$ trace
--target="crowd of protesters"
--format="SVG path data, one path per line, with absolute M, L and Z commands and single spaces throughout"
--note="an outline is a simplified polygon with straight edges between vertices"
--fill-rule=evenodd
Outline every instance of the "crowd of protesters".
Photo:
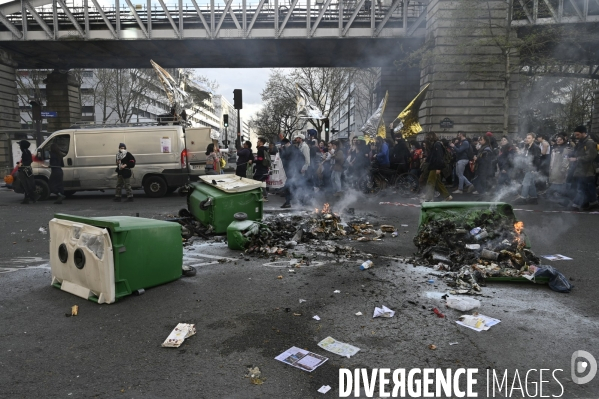
M 251 143 L 238 144 L 237 174 L 244 177 L 249 176 L 246 164 L 256 163 L 255 169 L 251 172 L 254 179 L 265 181 L 269 176 L 270 161 L 265 161 L 266 155 L 279 153 L 287 179 L 284 191 L 286 200 L 282 207 L 290 208 L 292 199 L 305 204 L 316 190 L 340 197 L 347 189 L 360 189 L 360 183 L 374 169 L 397 176 L 409 172 L 418 183 L 412 188 L 422 201 L 449 201 L 469 194 L 482 200 L 505 201 L 515 204 L 537 204 L 540 196 L 576 211 L 599 208 L 597 200 L 597 143 L 588 135 L 585 126 L 578 126 L 572 134 L 538 135 L 531 133 L 512 139 L 507 136 L 498 137 L 490 132 L 469 137 L 460 131 L 454 139 L 440 139 L 433 133 L 425 134 L 424 141 L 406 140 L 389 128 L 386 140 L 380 137 L 370 140 L 356 134 L 349 140 L 318 141 L 299 133 L 293 140 L 283 139 L 279 148 L 260 137 L 257 155 L 252 154 Z

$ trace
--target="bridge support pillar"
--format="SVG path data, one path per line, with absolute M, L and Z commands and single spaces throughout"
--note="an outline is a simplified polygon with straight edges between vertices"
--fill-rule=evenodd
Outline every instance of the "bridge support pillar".
M 20 117 L 16 78 L 16 69 L 17 65 L 12 59 L 9 53 L 8 53 L 0 49 L 0 129 L 20 129 Z
M 592 112 L 591 129 L 590 133 L 595 135 L 599 138 L 599 90 L 595 90 L 594 95 L 593 109 Z
M 380 89 L 378 99 L 376 103 L 377 107 L 384 95 L 387 90 L 389 94 L 383 119 L 387 125 L 393 121 L 398 115 L 410 102 L 419 92 L 420 85 L 419 82 L 420 70 L 418 67 L 398 69 L 395 66 L 381 67 Z
M 81 105 L 80 84 L 72 74 L 55 70 L 48 75 L 44 82 L 46 85 L 46 110 L 57 112 L 57 118 L 48 118 L 48 132 L 53 132 L 59 130 L 68 128 L 74 124 L 80 123 L 81 119 Z
M 503 56 L 499 43 L 506 38 L 507 11 L 506 2 L 493 0 L 483 1 L 468 0 L 464 1 L 438 0 L 431 0 L 428 5 L 426 44 L 428 54 L 424 57 L 421 73 L 421 85 L 431 83 L 426 99 L 421 107 L 420 121 L 425 132 L 433 131 L 444 136 L 455 136 L 459 130 L 471 136 L 491 131 L 498 137 L 503 133 L 517 133 L 518 97 L 518 75 L 515 67 L 519 62 L 517 53 L 512 50 L 508 59 Z M 447 117 L 453 123 L 453 128 L 442 128 L 439 123 Z

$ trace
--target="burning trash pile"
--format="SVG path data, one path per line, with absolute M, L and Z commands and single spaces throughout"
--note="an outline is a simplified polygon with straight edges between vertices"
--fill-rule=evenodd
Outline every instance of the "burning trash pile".
M 481 294 L 481 286 L 485 286 L 485 281 L 515 281 L 526 279 L 535 282 L 547 282 L 549 276 L 550 288 L 569 293 L 571 286 L 563 275 L 550 266 L 540 266 L 540 260 L 528 247 L 527 239 L 523 231 L 524 226 L 521 221 L 517 221 L 509 204 L 489 204 L 488 208 L 458 208 L 442 207 L 435 209 L 434 205 L 422 207 L 422 222 L 413 243 L 418 247 L 418 254 L 425 265 L 433 266 L 437 270 L 449 272 L 447 283 L 454 289 L 451 294 Z
M 384 225 L 377 229 L 370 223 L 363 219 L 354 217 L 347 223 L 341 221 L 340 215 L 332 211 L 328 203 L 321 210 L 317 209 L 312 213 L 305 212 L 298 215 L 277 215 L 269 218 L 263 223 L 254 222 L 243 234 L 248 240 L 244 245 L 246 254 L 265 254 L 286 255 L 288 250 L 302 243 L 309 244 L 321 244 L 314 248 L 331 254 L 348 256 L 357 255 L 360 251 L 351 246 L 343 245 L 334 245 L 331 241 L 340 240 L 371 241 L 380 240 L 385 236 L 385 232 L 393 232 L 395 228 L 389 225 Z

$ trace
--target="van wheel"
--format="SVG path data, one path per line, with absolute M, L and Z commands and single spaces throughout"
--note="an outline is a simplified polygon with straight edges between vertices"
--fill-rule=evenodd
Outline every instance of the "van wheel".
M 41 201 L 46 200 L 49 198 L 50 194 L 49 186 L 47 182 L 45 180 L 39 179 L 35 179 L 35 191 Z
M 144 187 L 144 191 L 148 197 L 154 198 L 163 197 L 167 192 L 168 187 L 165 181 L 162 177 L 158 176 L 150 176 L 145 179 L 143 187 Z

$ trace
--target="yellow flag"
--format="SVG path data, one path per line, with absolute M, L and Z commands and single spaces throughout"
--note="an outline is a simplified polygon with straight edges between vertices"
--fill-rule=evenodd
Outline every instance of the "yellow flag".
M 399 119 L 403 125 L 400 130 L 400 132 L 404 138 L 415 135 L 421 132 L 422 128 L 419 122 L 418 114 L 423 101 L 424 101 L 427 91 L 430 85 L 428 82 L 420 92 L 405 108 L 398 116 L 396 119 Z

